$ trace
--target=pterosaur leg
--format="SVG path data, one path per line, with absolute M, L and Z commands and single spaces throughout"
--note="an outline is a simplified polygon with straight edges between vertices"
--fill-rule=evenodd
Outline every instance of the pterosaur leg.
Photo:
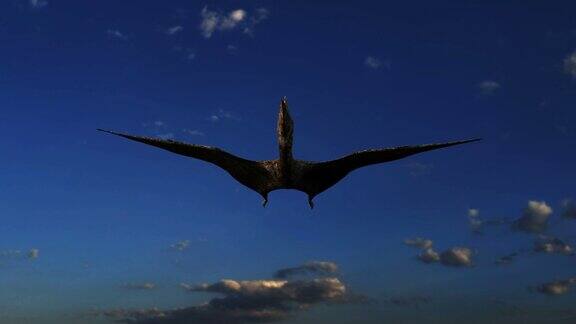
M 308 195 L 308 202 L 311 209 L 315 208 L 314 207 L 313 197 L 314 199 L 314 197 L 310 195 Z

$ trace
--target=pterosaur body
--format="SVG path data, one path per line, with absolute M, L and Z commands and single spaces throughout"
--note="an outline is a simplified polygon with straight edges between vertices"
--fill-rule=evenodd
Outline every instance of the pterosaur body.
M 225 170 L 236 180 L 247 187 L 257 192 L 264 198 L 263 205 L 267 205 L 269 192 L 279 189 L 294 189 L 307 193 L 310 207 L 313 208 L 313 198 L 337 183 L 352 171 L 365 166 L 397 160 L 419 153 L 476 141 L 479 139 L 413 146 L 407 146 L 359 151 L 335 160 L 320 162 L 314 162 L 295 159 L 292 154 L 294 125 L 288 110 L 288 102 L 284 97 L 280 103 L 277 130 L 279 149 L 279 157 L 273 160 L 255 161 L 242 158 L 229 153 L 218 148 L 185 143 L 177 141 L 130 135 L 106 130 L 99 130 L 123 137 L 135 141 L 154 146 L 171 152 L 211 163 Z

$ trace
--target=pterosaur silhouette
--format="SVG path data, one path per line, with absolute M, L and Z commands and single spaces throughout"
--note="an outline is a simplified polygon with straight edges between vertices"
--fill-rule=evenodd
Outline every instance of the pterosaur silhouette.
M 128 139 L 157 147 L 171 152 L 211 163 L 225 170 L 237 181 L 260 194 L 264 198 L 263 207 L 267 205 L 269 192 L 279 189 L 294 189 L 307 193 L 310 207 L 314 207 L 313 198 L 334 185 L 352 171 L 370 165 L 397 160 L 419 153 L 476 141 L 481 139 L 474 139 L 433 144 L 367 150 L 359 151 L 332 161 L 314 162 L 294 159 L 292 152 L 294 126 L 288 110 L 288 103 L 285 97 L 281 99 L 277 127 L 277 133 L 279 148 L 279 158 L 274 160 L 254 161 L 238 157 L 218 148 L 185 143 L 177 141 L 130 135 L 101 129 L 97 130 L 120 136 Z

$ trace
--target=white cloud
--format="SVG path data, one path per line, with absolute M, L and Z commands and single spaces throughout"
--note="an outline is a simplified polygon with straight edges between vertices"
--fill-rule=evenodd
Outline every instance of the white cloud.
M 569 74 L 573 77 L 576 77 L 576 51 L 572 53 L 564 59 L 564 71 Z
M 48 1 L 46 0 L 30 0 L 29 2 L 30 6 L 34 9 L 40 9 L 45 7 L 48 5 Z
M 544 294 L 551 295 L 561 295 L 567 293 L 570 289 L 576 282 L 576 278 L 570 278 L 566 280 L 561 280 L 545 283 L 537 287 L 537 291 Z
M 449 266 L 453 266 L 458 267 L 463 266 L 467 266 L 467 267 L 472 265 L 472 258 L 473 254 L 471 250 L 467 248 L 463 247 L 455 247 L 443 252 L 440 256 L 440 260 L 442 264 Z
M 221 27 L 223 30 L 232 29 L 234 28 L 241 22 L 245 19 L 247 14 L 245 10 L 241 9 L 231 11 L 228 16 L 221 20 Z
M 474 232 L 479 233 L 484 223 L 480 218 L 480 214 L 478 209 L 469 209 L 468 212 L 468 218 L 470 229 Z
M 440 257 L 438 253 L 431 248 L 427 248 L 429 249 L 422 250 L 424 251 L 418 255 L 418 259 L 425 263 L 431 263 L 436 262 L 440 260 Z
M 183 27 L 179 25 L 171 27 L 166 30 L 166 34 L 170 35 L 174 35 L 182 31 L 183 29 Z
M 530 232 L 541 232 L 547 227 L 547 223 L 549 218 L 553 211 L 544 201 L 529 201 L 527 206 L 524 211 L 522 216 L 514 222 L 514 226 L 519 229 L 523 231 Z
M 251 33 L 255 25 L 268 17 L 268 11 L 263 8 L 257 9 L 254 15 L 250 16 L 246 10 L 242 9 L 237 9 L 230 12 L 226 15 L 220 13 L 216 11 L 212 11 L 205 7 L 201 10 L 201 16 L 202 20 L 200 24 L 200 29 L 204 38 L 211 38 L 216 31 L 229 31 L 241 28 L 246 33 Z
M 482 94 L 487 95 L 491 95 L 493 94 L 501 87 L 499 83 L 495 81 L 490 80 L 486 80 L 479 83 L 478 86 Z
M 116 29 L 108 29 L 107 32 L 108 35 L 113 38 L 122 40 L 126 40 L 127 38 L 127 36 L 118 30 Z

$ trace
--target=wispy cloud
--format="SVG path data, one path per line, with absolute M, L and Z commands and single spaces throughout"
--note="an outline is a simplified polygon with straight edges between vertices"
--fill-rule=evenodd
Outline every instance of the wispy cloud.
M 415 177 L 427 175 L 431 173 L 433 168 L 433 164 L 429 164 L 418 162 L 411 162 L 407 164 L 407 166 L 410 171 L 410 175 Z
M 157 138 L 158 137 L 161 139 L 166 140 L 170 140 L 175 138 L 174 133 L 169 132 L 167 133 L 157 134 Z
M 183 29 L 183 27 L 179 25 L 178 25 L 171 27 L 166 30 L 166 34 L 171 36 L 176 34 L 182 31 Z
M 576 284 L 576 278 L 570 278 L 566 280 L 561 280 L 545 283 L 540 285 L 536 287 L 536 290 L 541 293 L 549 295 L 562 295 L 568 292 L 573 285 Z
M 120 31 L 116 29 L 108 29 L 107 31 L 107 35 L 112 38 L 121 40 L 125 40 L 128 38 L 125 34 Z
M 520 254 L 519 252 L 513 252 L 498 258 L 496 260 L 494 263 L 498 265 L 507 265 L 513 262 Z
M 293 276 L 310 274 L 317 275 L 327 275 L 334 274 L 338 272 L 338 266 L 334 262 L 324 261 L 310 261 L 301 266 L 281 269 L 277 271 L 274 277 L 276 278 L 283 279 Z
M 555 237 L 545 236 L 541 235 L 540 237 L 536 239 L 534 246 L 534 251 L 539 252 L 552 254 L 556 254 L 573 255 L 574 253 L 572 246 L 560 239 Z
M 209 116 L 208 119 L 209 120 L 213 122 L 217 122 L 228 119 L 228 120 L 232 120 L 239 121 L 240 117 L 237 116 L 233 113 L 232 112 L 221 109 L 220 108 L 217 112 Z
M 208 7 L 204 7 L 201 12 L 201 19 L 200 28 L 202 35 L 206 38 L 211 38 L 216 31 L 224 31 L 241 30 L 245 33 L 252 34 L 255 26 L 268 17 L 268 10 L 263 8 L 257 9 L 251 16 L 245 9 L 238 9 L 231 11 L 227 14 L 223 14 L 217 11 L 208 10 Z
M 170 128 L 167 123 L 161 120 L 154 120 L 156 121 L 142 123 L 142 126 L 146 128 L 153 133 L 153 136 L 160 138 L 164 140 L 171 140 L 175 138 L 175 134 L 173 130 L 172 132 L 171 126 Z
M 179 45 L 177 45 L 173 47 L 173 49 L 174 51 L 184 53 L 184 58 L 189 61 L 191 61 L 195 59 L 196 57 L 196 53 L 194 49 L 183 47 L 185 46 Z
M 31 8 L 36 9 L 41 9 L 49 5 L 47 0 L 29 0 L 29 4 Z
M 487 80 L 483 81 L 478 84 L 478 88 L 480 89 L 481 94 L 486 95 L 492 95 L 501 87 L 500 83 L 497 82 L 492 80 Z
M 482 227 L 483 223 L 483 222 L 480 218 L 480 213 L 478 209 L 469 209 L 468 212 L 468 216 L 469 226 L 471 230 L 475 233 L 479 233 Z
M 563 210 L 561 215 L 565 218 L 572 219 L 576 219 L 576 203 L 571 199 L 566 199 L 562 201 L 561 205 Z
M 170 248 L 181 252 L 189 248 L 190 242 L 189 240 L 181 240 L 171 245 Z
M 428 249 L 432 248 L 433 244 L 432 240 L 419 237 L 415 237 L 417 238 L 405 239 L 403 243 L 409 246 L 418 248 L 423 249 Z
M 374 57 L 370 56 L 369 56 L 365 58 L 364 64 L 368 67 L 373 69 L 377 69 L 381 67 L 382 64 L 380 60 Z
M 40 250 L 35 248 L 31 249 L 27 251 L 15 250 L 8 250 L 0 251 L 0 259 L 6 258 L 9 259 L 28 259 L 33 260 L 38 258 L 40 254 Z
M 576 77 L 576 51 L 573 52 L 564 59 L 564 71 L 569 74 L 573 77 Z
M 468 209 L 468 219 L 469 227 L 471 231 L 477 234 L 482 234 L 483 228 L 487 225 L 503 225 L 512 223 L 512 221 L 508 219 L 502 219 L 504 218 L 496 219 L 490 219 L 484 220 L 486 219 L 481 218 L 479 209 Z
M 145 282 L 147 283 L 130 283 L 124 284 L 123 283 L 122 288 L 132 290 L 152 290 L 156 288 L 156 284 L 149 282 Z
M 201 131 L 194 129 L 183 129 L 182 132 L 188 135 L 195 136 L 205 136 L 205 133 Z

